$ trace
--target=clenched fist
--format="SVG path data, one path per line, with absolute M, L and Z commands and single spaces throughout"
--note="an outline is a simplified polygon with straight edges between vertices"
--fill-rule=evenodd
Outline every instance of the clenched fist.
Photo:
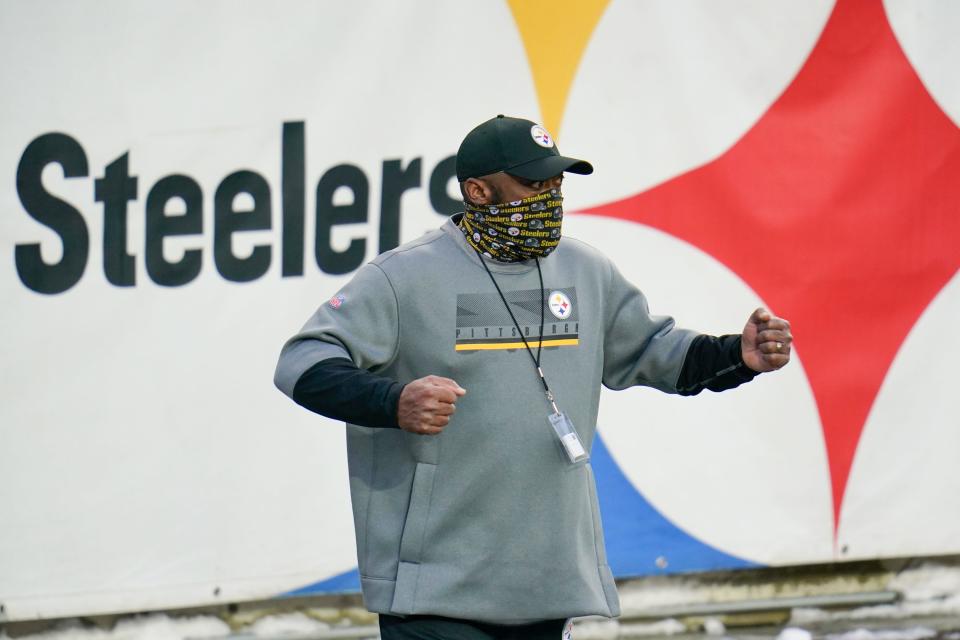
M 398 412 L 398 423 L 402 430 L 423 435 L 437 435 L 450 423 L 450 416 L 454 413 L 456 400 L 467 392 L 453 380 L 448 378 L 430 375 L 410 382 L 404 388 L 399 399 Z
M 793 338 L 790 329 L 790 323 L 786 320 L 775 316 L 766 309 L 758 308 L 753 313 L 749 319 L 743 331 L 741 341 L 742 356 L 745 364 L 754 371 L 763 372 L 776 370 L 786 365 L 790 361 L 791 346 Z

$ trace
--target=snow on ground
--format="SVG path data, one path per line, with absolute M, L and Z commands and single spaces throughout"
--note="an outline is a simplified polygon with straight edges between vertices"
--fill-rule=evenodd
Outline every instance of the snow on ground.
M 960 640 L 960 566 L 930 563 L 896 573 L 886 585 L 887 589 L 899 592 L 903 597 L 897 604 L 863 607 L 850 610 L 795 609 L 786 628 L 753 632 L 743 629 L 727 629 L 720 619 L 710 618 L 703 622 L 703 633 L 691 634 L 691 630 L 680 621 L 672 619 L 644 622 L 624 622 L 594 618 L 578 621 L 574 631 L 575 640 L 624 640 L 628 638 L 679 637 L 692 638 L 797 640 Z M 334 626 L 300 612 L 288 612 L 260 617 L 238 630 L 232 630 L 224 620 L 215 616 L 172 616 L 160 613 L 122 618 L 109 630 L 82 624 L 79 620 L 64 621 L 48 631 L 20 636 L 16 640 L 213 640 L 230 637 L 235 640 L 279 639 L 298 640 L 333 638 L 371 638 L 372 627 L 354 628 Z M 648 609 L 660 606 L 704 601 L 703 592 L 697 590 L 695 577 L 671 583 L 632 590 L 625 599 L 634 609 Z M 0 631 L 0 640 L 13 640 L 5 631 Z
M 932 628 L 922 627 L 911 627 L 906 629 L 892 630 L 883 630 L 873 631 L 860 628 L 850 631 L 838 634 L 829 634 L 825 636 L 826 640 L 922 640 L 936 637 L 938 632 Z
M 927 616 L 956 616 L 960 628 L 960 567 L 926 564 L 914 569 L 902 572 L 894 576 L 887 586 L 888 590 L 900 592 L 903 600 L 895 604 L 863 607 L 849 611 L 836 611 L 830 612 L 817 609 L 795 609 L 791 617 L 791 623 L 800 626 L 817 622 L 845 620 L 880 619 L 900 619 Z M 841 640 L 862 640 L 859 638 L 844 638 Z

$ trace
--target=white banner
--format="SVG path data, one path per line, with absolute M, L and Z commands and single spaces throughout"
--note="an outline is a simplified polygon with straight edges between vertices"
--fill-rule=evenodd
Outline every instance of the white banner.
M 669 2 L 317 3 L 103 1 L 94 4 L 51 0 L 0 4 L 0 83 L 0 290 L 2 297 L 4 388 L 0 419 L 0 620 L 153 609 L 357 588 L 342 426 L 297 407 L 272 387 L 273 368 L 282 342 L 365 261 L 438 225 L 459 207 L 452 158 L 465 132 L 498 112 L 541 121 L 556 134 L 564 153 L 592 161 L 597 173 L 565 181 L 566 233 L 600 247 L 647 294 L 654 312 L 674 315 L 683 326 L 714 333 L 738 333 L 752 309 L 763 303 L 793 321 L 797 356 L 790 367 L 731 392 L 682 399 L 642 389 L 604 394 L 595 459 L 611 567 L 623 575 L 960 552 L 960 424 L 951 374 L 960 351 L 953 329 L 960 314 L 960 158 L 959 7 L 953 3 L 754 0 Z

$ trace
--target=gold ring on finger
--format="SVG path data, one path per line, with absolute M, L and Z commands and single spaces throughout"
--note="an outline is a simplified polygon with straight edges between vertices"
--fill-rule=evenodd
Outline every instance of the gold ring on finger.
M 781 342 L 777 342 L 776 345 L 777 350 L 780 351 L 781 351 L 783 347 L 783 343 Z

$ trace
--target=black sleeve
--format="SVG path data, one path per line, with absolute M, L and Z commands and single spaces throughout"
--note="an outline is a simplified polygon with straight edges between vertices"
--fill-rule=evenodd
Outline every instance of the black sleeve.
M 357 425 L 369 427 L 398 428 L 398 401 L 404 385 L 393 380 L 359 368 L 349 358 L 330 358 L 317 363 L 301 375 L 294 387 L 293 398 L 296 403 L 320 415 Z
M 726 335 L 718 337 L 707 335 L 700 335 L 693 340 L 683 363 L 677 385 L 679 395 L 696 395 L 705 388 L 716 392 L 734 388 L 760 374 L 746 366 L 742 359 L 741 346 L 741 337 L 737 335 Z

